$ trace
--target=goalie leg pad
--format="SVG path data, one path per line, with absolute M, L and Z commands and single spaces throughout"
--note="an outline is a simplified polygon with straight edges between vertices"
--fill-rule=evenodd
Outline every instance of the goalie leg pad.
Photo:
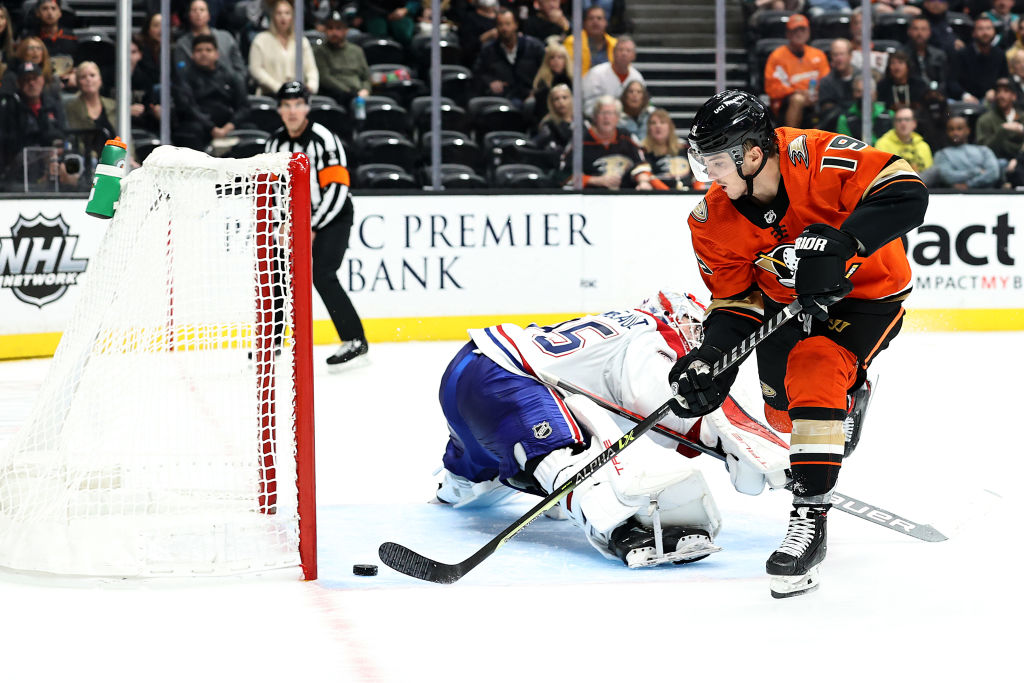
M 759 495 L 766 484 L 772 489 L 785 487 L 788 481 L 787 470 L 790 466 L 789 445 L 765 425 L 751 416 L 730 397 L 720 409 L 706 416 L 702 422 L 700 438 L 703 443 L 713 448 L 719 447 L 726 456 L 726 466 L 735 490 L 748 495 Z
M 584 529 L 591 544 L 608 558 L 620 558 L 610 546 L 612 531 L 632 521 L 649 530 L 661 531 L 655 537 L 669 534 L 671 529 L 682 528 L 703 531 L 709 540 L 716 536 L 721 526 L 721 517 L 701 472 L 693 468 L 689 461 L 647 439 L 641 439 L 585 481 L 563 501 L 563 507 L 574 523 Z M 560 449 L 543 458 L 532 473 L 545 491 L 553 491 L 621 435 L 621 431 L 607 413 L 582 396 L 571 396 L 566 401 L 573 413 L 592 435 L 591 449 L 575 456 L 570 449 Z M 662 538 L 657 542 L 670 552 L 678 550 L 672 545 L 665 545 Z

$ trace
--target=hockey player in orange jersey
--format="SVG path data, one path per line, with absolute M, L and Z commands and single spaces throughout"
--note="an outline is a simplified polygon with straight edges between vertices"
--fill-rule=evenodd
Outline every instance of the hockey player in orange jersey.
M 817 565 L 825 558 L 826 515 L 842 461 L 859 439 L 859 422 L 871 389 L 865 377 L 869 363 L 899 332 L 904 311 L 902 303 L 910 292 L 911 271 L 900 237 L 921 224 L 928 201 L 927 189 L 906 161 L 847 136 L 816 130 L 775 128 L 768 110 L 757 97 L 731 89 L 713 96 L 697 112 L 689 136 L 691 166 L 697 179 L 715 182 L 688 219 L 699 270 L 712 295 L 703 344 L 675 363 L 668 380 L 678 384 L 680 416 L 697 416 L 717 408 L 727 395 L 737 368 L 713 378 L 709 369 L 730 349 L 795 298 L 803 304 L 803 325 L 789 323 L 755 349 L 767 417 L 774 428 L 791 434 L 790 452 L 794 499 L 785 540 L 767 562 L 774 597 L 797 595 L 817 588 Z

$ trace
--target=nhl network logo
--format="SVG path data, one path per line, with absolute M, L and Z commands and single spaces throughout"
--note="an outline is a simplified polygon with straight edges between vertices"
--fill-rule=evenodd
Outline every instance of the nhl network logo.
M 78 277 L 86 270 L 88 259 L 75 259 L 74 254 L 78 237 L 69 234 L 69 227 L 60 214 L 54 218 L 46 218 L 40 213 L 34 218 L 28 219 L 20 215 L 10 230 L 12 237 L 0 237 L 0 287 L 11 290 L 17 299 L 40 308 L 62 297 L 70 285 L 77 284 Z

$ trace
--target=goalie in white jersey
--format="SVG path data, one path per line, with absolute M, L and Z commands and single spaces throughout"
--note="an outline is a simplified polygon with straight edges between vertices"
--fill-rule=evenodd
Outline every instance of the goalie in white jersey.
M 443 458 L 444 478 L 437 491 L 438 501 L 459 506 L 494 504 L 518 490 L 546 496 L 634 425 L 578 394 L 564 396 L 555 386 L 560 379 L 641 416 L 649 415 L 672 395 L 665 377 L 675 361 L 701 342 L 703 308 L 693 296 L 660 291 L 636 308 L 583 317 L 547 327 L 504 324 L 469 331 L 472 341 L 462 348 L 444 372 L 438 396 L 451 433 Z M 633 567 L 698 560 L 719 549 L 712 544 L 722 520 L 702 474 L 688 459 L 697 453 L 669 439 L 650 432 L 568 495 L 560 506 L 602 554 Z M 761 492 L 766 482 L 773 489 L 787 484 L 788 445 L 729 398 L 721 408 L 696 420 L 670 415 L 660 424 L 723 453 L 735 489 L 753 496 Z

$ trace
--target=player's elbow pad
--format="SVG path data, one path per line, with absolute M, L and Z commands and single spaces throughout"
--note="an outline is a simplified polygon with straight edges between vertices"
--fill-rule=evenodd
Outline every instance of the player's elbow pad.
M 903 236 L 923 223 L 928 204 L 928 191 L 923 183 L 916 181 L 892 183 L 857 207 L 843 224 L 841 231 L 856 238 L 860 245 L 857 254 L 863 257 L 869 256 L 888 243 Z

